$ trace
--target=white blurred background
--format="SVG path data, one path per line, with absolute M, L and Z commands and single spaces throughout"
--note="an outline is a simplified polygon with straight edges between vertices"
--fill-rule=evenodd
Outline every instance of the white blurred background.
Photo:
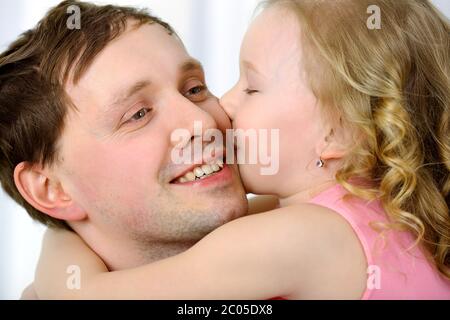
M 232 86 L 239 76 L 238 59 L 240 43 L 247 27 L 251 20 L 259 0 L 103 0 L 91 1 L 100 4 L 109 4 L 129 5 L 149 8 L 151 12 L 171 24 L 183 40 L 190 54 L 201 61 L 205 67 L 208 84 L 212 92 L 219 96 Z M 38 258 L 42 236 L 45 228 L 30 219 L 25 211 L 5 195 L 0 188 L 0 299 L 18 299 L 23 288 L 31 282 L 34 276 L 34 269 Z M 33 27 L 49 8 L 58 4 L 60 0 L 0 0 L 0 51 L 4 50 L 11 41 L 24 31 Z M 450 17 L 450 0 L 432 0 L 445 13 Z

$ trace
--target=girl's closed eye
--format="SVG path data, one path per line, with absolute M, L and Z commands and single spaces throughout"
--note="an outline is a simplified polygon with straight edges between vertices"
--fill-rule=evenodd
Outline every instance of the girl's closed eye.
M 259 90 L 257 90 L 248 88 L 244 90 L 245 93 L 249 95 L 252 95 L 259 92 Z

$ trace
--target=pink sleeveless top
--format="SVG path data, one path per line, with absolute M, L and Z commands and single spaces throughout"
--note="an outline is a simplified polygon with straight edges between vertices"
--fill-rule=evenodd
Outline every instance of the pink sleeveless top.
M 383 236 L 369 226 L 370 222 L 387 222 L 385 212 L 379 201 L 368 202 L 359 198 L 353 197 L 343 200 L 343 196 L 348 193 L 341 185 L 335 185 L 313 198 L 310 202 L 333 210 L 343 217 L 352 227 L 359 239 L 364 250 L 368 265 L 367 287 L 362 297 L 363 300 L 372 299 L 450 299 L 450 281 L 443 278 L 432 264 L 428 262 L 421 250 L 416 246 L 408 250 L 414 242 L 413 236 L 406 232 L 390 231 L 384 232 Z

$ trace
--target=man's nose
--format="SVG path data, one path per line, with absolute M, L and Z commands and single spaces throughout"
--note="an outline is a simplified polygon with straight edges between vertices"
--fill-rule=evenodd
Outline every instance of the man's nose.
M 217 129 L 217 124 L 213 116 L 199 106 L 194 103 L 183 97 L 176 100 L 179 101 L 173 101 L 177 106 L 174 110 L 170 120 L 173 124 L 173 130 L 178 129 L 188 130 L 190 136 L 185 138 L 193 139 L 199 136 L 199 135 L 203 136 L 207 130 L 212 129 Z M 176 144 L 176 142 L 172 141 L 172 144 Z

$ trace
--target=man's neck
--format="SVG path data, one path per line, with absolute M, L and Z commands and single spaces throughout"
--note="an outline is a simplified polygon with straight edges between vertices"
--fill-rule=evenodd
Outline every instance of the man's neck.
M 114 237 L 106 236 L 102 233 L 96 232 L 85 232 L 87 231 L 74 228 L 87 244 L 103 261 L 110 271 L 117 271 L 137 267 L 170 257 L 176 255 L 185 251 L 194 245 L 196 241 L 186 242 L 170 242 L 144 241 L 135 240 L 128 238 L 125 240 L 118 237 Z
M 141 265 L 151 263 L 157 261 L 174 256 L 183 252 L 187 250 L 193 246 L 196 242 L 156 242 L 152 241 L 154 242 L 140 243 L 138 246 L 138 258 L 135 260 L 141 260 L 138 265 Z

